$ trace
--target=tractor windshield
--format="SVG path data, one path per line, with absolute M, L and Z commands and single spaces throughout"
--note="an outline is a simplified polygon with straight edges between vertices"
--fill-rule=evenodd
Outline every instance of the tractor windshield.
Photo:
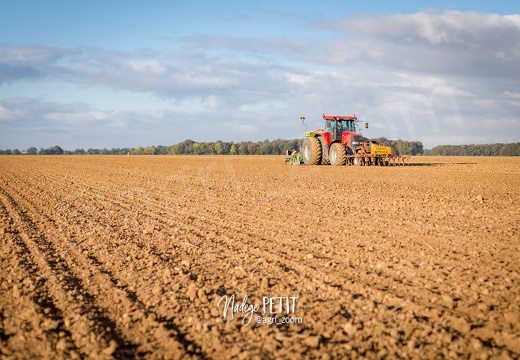
M 344 120 L 342 121 L 338 121 L 338 131 L 341 132 L 349 131 L 350 132 L 355 132 L 355 122 L 351 120 Z
M 326 120 L 325 123 L 325 131 L 331 132 L 331 133 L 340 135 L 344 132 L 348 131 L 349 132 L 354 132 L 356 131 L 355 126 L 355 121 L 351 120 L 339 120 L 335 121 L 331 120 Z

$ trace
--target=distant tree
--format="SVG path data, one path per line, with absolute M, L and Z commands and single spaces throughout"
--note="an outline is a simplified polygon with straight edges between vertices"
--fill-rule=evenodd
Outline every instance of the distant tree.
M 499 153 L 501 157 L 502 156 L 511 156 L 518 155 L 518 153 L 515 144 L 504 144 L 502 148 Z M 17 149 L 13 150 L 13 153 L 14 155 L 14 151 Z
M 56 145 L 55 146 L 45 149 L 41 148 L 39 152 L 39 154 L 48 155 L 60 155 L 64 154 L 64 151 L 60 146 Z
M 38 151 L 37 148 L 33 147 L 29 147 L 26 152 L 27 155 L 37 155 Z
M 231 143 L 227 142 L 222 142 L 221 147 L 221 154 L 224 155 L 228 155 L 230 151 L 231 145 Z
M 203 153 L 213 155 L 216 153 L 215 148 L 215 144 L 213 143 L 207 143 L 205 148 L 205 152 Z
M 75 155 L 82 155 L 86 154 L 86 151 L 84 149 L 80 149 L 78 148 L 74 150 L 73 153 Z
M 173 145 L 168 148 L 168 154 L 175 155 L 179 154 L 180 153 L 179 150 L 179 145 Z
M 237 151 L 235 144 L 232 144 L 230 148 L 229 154 L 231 155 L 235 155 Z
M 194 143 L 192 146 L 192 150 L 193 154 L 198 155 L 202 154 L 203 148 L 202 144 L 198 143 Z
M 142 154 L 147 155 L 154 155 L 155 153 L 155 147 L 153 146 L 149 146 L 151 147 L 147 147 L 142 150 L 141 150 Z M 142 149 L 142 147 L 140 148 Z
M 223 151 L 222 141 L 218 140 L 220 141 L 217 141 L 214 145 L 214 147 L 216 154 L 221 155 Z
M 248 149 L 247 143 L 243 142 L 239 145 L 238 149 L 238 153 L 241 155 L 245 155 L 249 154 Z
M 139 148 L 133 149 L 131 150 L 131 154 L 136 155 L 144 155 L 144 148 L 141 146 L 137 147 Z
M 60 155 L 64 154 L 64 151 L 60 146 L 56 145 L 55 146 L 50 148 L 52 154 Z
M 189 139 L 188 139 L 179 144 L 179 154 L 192 154 L 193 152 L 193 147 L 194 141 Z
M 279 139 L 279 138 L 272 141 L 271 140 L 272 149 L 271 154 L 276 155 L 278 155 L 282 153 L 282 150 L 287 140 Z
M 255 155 L 257 154 L 258 145 L 254 143 L 250 142 L 247 143 L 248 150 L 248 154 Z

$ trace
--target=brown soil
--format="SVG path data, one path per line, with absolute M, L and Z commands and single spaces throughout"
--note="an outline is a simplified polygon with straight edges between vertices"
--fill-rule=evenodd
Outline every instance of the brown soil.
M 285 166 L 283 157 L 251 157 L 5 156 L 0 158 L 0 358 L 240 358 L 444 358 L 518 358 L 520 354 L 520 158 L 413 158 L 410 166 L 371 167 Z M 270 317 L 261 304 L 272 297 L 278 323 L 289 318 L 294 324 L 256 324 L 256 316 Z M 230 308 L 224 319 L 224 302 L 235 297 L 236 310 L 232 319 Z M 249 324 L 243 305 L 260 305 Z

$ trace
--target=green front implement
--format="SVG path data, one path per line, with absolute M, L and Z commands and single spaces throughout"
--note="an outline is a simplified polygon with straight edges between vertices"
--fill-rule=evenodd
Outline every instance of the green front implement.
M 287 163 L 289 163 L 292 165 L 299 165 L 303 162 L 303 158 L 301 153 L 299 152 L 293 152 L 295 153 L 291 153 L 289 157 L 285 159 L 286 164 Z

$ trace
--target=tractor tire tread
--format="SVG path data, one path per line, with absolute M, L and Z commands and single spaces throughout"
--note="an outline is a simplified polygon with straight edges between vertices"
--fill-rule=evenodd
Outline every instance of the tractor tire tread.
M 306 164 L 309 165 L 319 165 L 321 162 L 322 154 L 322 150 L 321 143 L 318 138 L 312 137 L 306 137 L 304 141 L 304 147 L 306 146 L 305 141 L 309 144 L 311 149 L 311 153 L 309 159 L 304 159 Z
M 346 164 L 347 158 L 347 150 L 343 144 L 339 143 L 335 143 L 331 145 L 331 151 L 333 147 L 335 149 L 333 150 L 337 152 L 336 160 L 337 159 L 335 164 L 332 165 L 339 166 L 343 166 Z

